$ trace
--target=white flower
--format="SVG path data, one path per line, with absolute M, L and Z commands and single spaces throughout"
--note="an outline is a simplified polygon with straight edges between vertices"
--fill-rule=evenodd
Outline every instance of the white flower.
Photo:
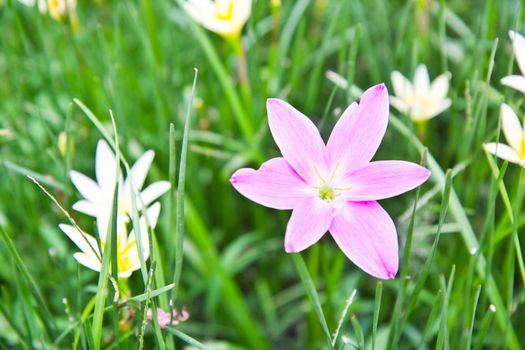
M 48 12 L 53 19 L 58 20 L 62 19 L 68 16 L 68 15 L 72 17 L 77 15 L 76 14 L 77 0 L 38 0 L 39 11 L 44 14 Z
M 521 75 L 513 75 L 507 76 L 501 79 L 501 84 L 508 86 L 521 92 L 525 93 L 525 38 L 518 33 L 513 31 L 509 31 L 509 35 L 512 41 L 513 48 L 515 57 L 521 73 Z
M 517 164 L 521 166 L 525 166 L 525 133 L 520 121 L 511 107 L 506 104 L 502 104 L 501 109 L 502 127 L 505 138 L 508 144 L 498 143 L 485 143 L 484 147 L 486 151 L 512 163 Z
M 98 235 L 105 236 L 109 223 L 113 203 L 112 199 L 117 179 L 116 169 L 117 163 L 115 155 L 104 140 L 99 140 L 96 151 L 95 172 L 97 182 L 77 171 L 71 171 L 70 176 L 73 183 L 84 198 L 73 205 L 73 209 L 93 217 L 97 217 Z M 118 196 L 118 214 L 117 221 L 119 228 L 126 225 L 132 213 L 132 193 L 141 192 L 135 199 L 136 208 L 139 212 L 153 202 L 170 188 L 169 182 L 165 181 L 154 182 L 145 189 L 141 190 L 154 157 L 154 152 L 148 149 L 136 162 L 131 169 L 131 176 L 136 191 L 132 192 L 130 175 L 123 182 L 121 173 L 118 174 L 119 191 Z
M 77 246 L 82 251 L 73 254 L 74 258 L 81 264 L 95 271 L 100 272 L 102 264 L 102 257 L 106 244 L 107 236 L 100 236 L 100 240 L 101 252 L 96 238 L 84 232 L 81 233 L 78 229 L 73 226 L 60 223 L 59 227 Z M 139 251 L 134 229 L 133 228 L 128 236 L 126 225 L 121 225 L 117 231 L 117 256 L 118 278 L 126 278 L 130 276 L 132 272 L 140 268 L 140 262 Z M 141 216 L 140 221 L 140 233 L 143 257 L 146 261 L 149 256 L 149 251 L 148 228 L 145 218 Z M 149 224 L 153 229 L 156 225 L 160 211 L 160 203 L 156 202 L 147 211 L 148 220 Z
M 402 113 L 407 114 L 413 121 L 422 121 L 430 119 L 441 113 L 450 107 L 452 101 L 447 97 L 449 86 L 449 80 L 451 76 L 449 72 L 439 75 L 431 84 L 427 68 L 422 64 L 417 67 L 414 77 L 413 83 L 408 80 L 398 71 L 391 72 L 391 78 L 395 95 L 390 98 L 391 104 Z
M 181 3 L 184 10 L 192 17 L 194 21 L 200 24 L 209 30 L 214 32 L 226 38 L 238 37 L 251 14 L 252 0 L 188 0 Z

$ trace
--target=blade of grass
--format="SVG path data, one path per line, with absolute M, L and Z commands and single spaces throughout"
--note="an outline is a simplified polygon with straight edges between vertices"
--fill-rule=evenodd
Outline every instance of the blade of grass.
M 195 339 L 175 328 L 169 327 L 165 329 L 170 333 L 174 335 L 188 344 L 202 350 L 209 350 L 209 347 L 208 347 Z
M 419 344 L 417 348 L 420 349 L 424 348 L 424 345 L 430 337 L 431 332 L 435 332 L 436 324 L 436 320 L 438 316 L 443 299 L 443 290 L 439 289 L 433 303 L 433 305 L 430 313 L 425 327 L 422 333 L 421 339 Z
M 378 282 L 376 285 L 375 299 L 374 306 L 373 320 L 372 327 L 372 350 L 375 350 L 376 339 L 377 333 L 377 328 L 379 316 L 381 305 L 382 296 L 383 284 L 382 282 Z
M 117 209 L 113 209 L 114 217 L 110 218 L 112 219 L 111 224 L 113 228 L 110 232 L 111 248 L 111 259 L 110 263 L 111 271 L 110 273 L 116 283 L 115 292 L 118 293 L 118 262 L 119 258 L 118 245 L 118 215 L 118 191 L 119 183 L 118 185 L 120 169 L 119 163 L 117 160 L 116 176 L 115 183 L 116 189 L 114 193 L 114 200 L 113 204 Z M 117 339 L 115 343 L 117 350 L 120 348 L 119 345 L 119 313 L 117 301 L 113 297 L 112 302 L 113 313 L 112 318 L 114 336 Z M 115 120 L 112 112 L 110 109 L 110 115 L 113 128 L 113 132 L 115 140 L 116 152 L 116 159 L 120 159 L 120 152 L 118 136 Z
M 22 276 L 30 286 L 31 291 L 39 306 L 38 310 L 44 312 L 41 318 L 47 331 L 49 336 L 52 337 L 56 328 L 54 321 L 56 319 L 53 317 L 42 292 L 34 277 L 33 277 L 16 248 L 12 240 L 5 230 L 3 226 L 0 226 L 0 233 L 10 254 L 13 259 L 16 266 L 22 274 Z
M 361 30 L 361 24 L 357 22 L 355 29 L 352 42 L 350 48 L 348 61 L 347 76 L 347 84 L 346 99 L 348 106 L 352 102 L 353 96 L 351 92 L 351 87 L 353 84 L 354 79 L 358 48 L 359 48 L 359 42 Z
M 197 68 L 194 68 L 194 76 L 191 95 L 188 105 L 186 115 L 181 150 L 179 169 L 178 185 L 177 190 L 176 213 L 176 229 L 175 262 L 173 280 L 175 286 L 172 292 L 172 302 L 175 303 L 177 297 L 182 269 L 183 258 L 184 230 L 185 221 L 184 220 L 184 213 L 186 169 L 187 155 L 193 103 L 193 99 L 195 92 L 198 73 Z
M 455 274 L 456 267 L 453 264 L 448 283 L 442 286 L 446 291 L 444 297 L 444 301 L 442 307 L 441 317 L 440 324 L 440 329 L 438 333 L 438 336 L 436 348 L 446 350 L 450 349 L 449 339 L 448 324 L 448 311 L 451 293 L 453 285 Z
M 465 349 L 471 349 L 472 347 L 472 339 L 474 332 L 474 328 L 476 313 L 478 303 L 481 291 L 481 285 L 478 285 L 475 295 L 472 308 L 470 327 L 467 334 L 466 344 Z
M 438 226 L 435 239 L 429 254 L 424 264 L 413 291 L 409 299 L 408 304 L 405 309 L 403 316 L 399 322 L 396 317 L 391 324 L 391 328 L 388 342 L 390 348 L 399 342 L 399 338 L 402 331 L 408 320 L 408 318 L 415 307 L 427 278 L 430 273 L 432 262 L 438 245 L 441 232 L 448 209 L 452 185 L 452 173 L 448 169 L 445 183 L 438 222 Z
M 113 248 L 113 239 L 106 240 L 105 245 L 102 255 L 102 264 L 97 287 L 96 298 L 92 325 L 93 341 L 96 350 L 100 349 L 101 345 L 103 322 L 106 299 L 106 295 L 108 291 L 108 283 L 110 275 L 110 265 Z M 116 165 L 116 169 L 115 188 L 112 196 L 112 204 L 110 218 L 108 225 L 106 237 L 110 237 L 117 234 L 118 200 L 118 194 L 119 182 L 118 177 L 120 173 L 120 164 L 117 160 Z
M 451 213 L 457 222 L 461 227 L 461 235 L 465 243 L 467 251 L 477 251 L 479 247 L 477 239 L 473 229 L 462 205 L 456 193 L 452 190 L 450 196 L 450 207 Z M 486 275 L 485 267 L 486 261 L 482 254 L 476 264 L 476 270 L 479 276 L 487 279 L 487 292 L 492 303 L 499 309 L 504 309 L 503 301 L 495 281 L 492 275 Z M 425 148 L 421 143 L 399 119 L 391 115 L 390 118 L 390 124 L 399 132 L 417 149 L 421 151 Z M 428 160 L 428 166 L 433 175 L 431 179 L 437 184 L 444 185 L 446 178 L 438 162 L 429 153 Z M 511 349 L 520 349 L 520 345 L 515 332 L 511 324 L 509 332 L 509 345 Z M 501 312 L 495 316 L 501 329 L 505 329 L 509 323 L 508 314 Z
M 348 311 L 353 302 L 355 296 L 357 292 L 357 289 L 354 289 L 351 293 L 342 312 L 341 316 L 338 322 L 337 327 L 333 335 L 332 340 L 332 346 L 336 347 L 335 346 L 336 342 L 345 319 Z
M 327 340 L 328 348 L 333 350 L 332 339 L 322 308 L 319 297 L 314 284 L 310 276 L 307 268 L 305 263 L 300 254 L 296 253 L 297 254 L 292 254 L 292 257 L 306 292 L 319 319 L 319 321 L 324 332 Z

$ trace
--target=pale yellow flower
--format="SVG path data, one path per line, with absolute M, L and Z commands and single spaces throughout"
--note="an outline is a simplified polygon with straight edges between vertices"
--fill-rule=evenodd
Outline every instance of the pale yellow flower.
M 239 36 L 243 27 L 251 15 L 252 0 L 188 0 L 181 3 L 184 10 L 192 17 L 194 21 L 200 24 L 207 29 L 216 33 L 226 38 L 234 38 Z
M 44 14 L 49 12 L 49 14 L 52 18 L 56 20 L 60 20 L 72 15 L 73 13 L 76 17 L 76 8 L 77 4 L 76 0 L 38 0 L 38 5 L 40 12 Z
M 49 12 L 50 17 L 56 20 L 62 20 L 66 18 L 70 18 L 71 27 L 75 32 L 78 28 L 79 23 L 78 18 L 76 11 L 77 5 L 77 0 L 17 0 L 21 3 L 27 6 L 33 7 L 33 6 L 37 5 L 39 12 L 43 14 L 48 14 Z
M 107 235 L 100 236 L 100 248 L 96 238 L 84 232 L 80 232 L 76 227 L 65 224 L 60 224 L 59 227 L 77 246 L 81 251 L 73 254 L 74 258 L 81 264 L 95 271 L 100 272 L 102 265 L 102 258 L 106 243 Z M 140 260 L 138 244 L 134 229 L 133 228 L 128 236 L 126 225 L 118 225 L 117 236 L 117 256 L 118 278 L 128 278 L 134 271 L 140 269 Z M 142 253 L 144 260 L 148 259 L 150 253 L 149 249 L 148 228 L 146 220 L 143 216 L 140 220 L 140 233 L 142 249 Z M 147 209 L 148 221 L 151 228 L 155 228 L 160 211 L 160 203 L 157 202 Z
M 135 199 L 135 204 L 139 213 L 145 207 L 147 207 L 163 194 L 170 189 L 170 183 L 166 181 L 156 181 L 143 190 L 143 186 L 154 157 L 154 152 L 150 149 L 142 155 L 131 168 L 130 173 L 124 181 L 121 171 L 117 175 L 117 162 L 116 157 L 107 143 L 103 140 L 99 140 L 96 151 L 95 172 L 96 181 L 81 173 L 74 170 L 70 172 L 70 177 L 73 183 L 83 198 L 73 205 L 73 209 L 90 216 L 96 217 L 99 235 L 105 236 L 110 219 L 116 182 L 118 180 L 118 227 L 125 225 L 130 221 L 133 205 L 133 195 L 137 190 L 138 194 Z M 133 179 L 134 191 L 131 187 Z
M 449 72 L 440 75 L 431 83 L 426 65 L 421 64 L 417 68 L 415 73 L 413 82 L 411 82 L 399 72 L 395 71 L 391 73 L 391 78 L 395 95 L 390 98 L 391 104 L 402 113 L 406 114 L 413 120 L 418 122 L 430 119 L 441 113 L 450 107 L 452 101 L 447 97 L 449 86 L 449 80 L 451 76 Z
M 501 109 L 501 125 L 507 144 L 499 143 L 486 143 L 483 145 L 486 151 L 500 158 L 519 165 L 525 168 L 525 133 L 521 123 L 515 112 L 513 111 L 511 107 L 506 104 L 502 104 Z

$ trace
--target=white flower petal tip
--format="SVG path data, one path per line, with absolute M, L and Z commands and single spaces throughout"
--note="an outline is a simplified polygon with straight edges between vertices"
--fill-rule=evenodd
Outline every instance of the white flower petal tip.
M 240 194 L 257 203 L 275 209 L 293 210 L 285 232 L 284 249 L 287 253 L 297 253 L 318 242 L 328 231 L 346 256 L 356 265 L 371 276 L 382 279 L 394 279 L 397 273 L 399 264 L 397 233 L 392 219 L 375 200 L 396 196 L 419 186 L 429 178 L 430 172 L 417 164 L 401 161 L 371 161 L 379 146 L 387 128 L 389 112 L 389 101 L 388 90 L 385 84 L 379 84 L 370 88 L 363 93 L 358 103 L 353 103 L 343 112 L 325 145 L 317 129 L 310 119 L 284 101 L 273 98 L 267 100 L 268 122 L 271 133 L 283 157 L 271 159 L 264 163 L 257 170 L 248 168 L 239 169 L 230 178 L 230 183 Z
M 420 64 L 416 69 L 413 81 L 410 81 L 397 71 L 391 72 L 391 79 L 395 94 L 391 99 L 392 105 L 400 112 L 408 115 L 414 121 L 428 120 L 440 114 L 450 107 L 451 101 L 447 97 L 449 86 L 449 82 L 452 77 L 450 72 L 443 73 L 431 82 L 426 65 Z

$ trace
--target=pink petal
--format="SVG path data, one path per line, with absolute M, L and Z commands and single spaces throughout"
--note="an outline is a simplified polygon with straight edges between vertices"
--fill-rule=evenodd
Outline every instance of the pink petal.
M 396 230 L 393 222 L 389 215 L 377 202 L 372 201 L 370 202 L 349 202 L 347 206 L 345 214 L 341 215 L 335 216 L 329 229 L 332 236 L 340 248 L 350 260 L 364 271 L 371 275 L 381 279 L 391 279 L 395 277 L 398 269 L 398 246 Z
M 362 167 L 372 159 L 379 146 L 387 128 L 389 111 L 389 101 L 387 88 L 383 83 L 370 88 L 366 91 L 362 95 L 358 106 L 352 105 L 345 111 L 334 128 L 327 144 L 327 150 L 332 164 L 340 163 L 339 169 L 345 172 Z
M 378 161 L 370 163 L 362 168 L 357 170 L 349 175 L 344 184 L 352 189 L 343 192 L 348 200 L 355 201 L 366 201 L 383 199 L 396 196 L 413 189 L 425 182 L 430 177 L 430 171 L 414 163 L 403 161 Z
M 268 99 L 267 104 L 268 120 L 271 133 L 284 158 L 297 173 L 308 183 L 313 183 L 318 181 L 318 177 L 313 169 L 315 165 L 322 173 L 325 169 L 325 146 L 318 130 L 311 120 L 286 102 L 278 99 Z
M 317 197 L 307 197 L 300 201 L 293 210 L 291 217 L 288 223 L 285 238 L 285 251 L 289 253 L 302 251 L 315 243 L 325 234 L 329 227 L 332 220 L 332 216 L 333 210 L 331 206 Z
M 232 186 L 245 197 L 255 202 L 268 207 L 276 209 L 293 209 L 306 194 L 311 190 L 304 181 L 287 162 L 284 158 L 272 158 L 261 165 L 261 167 L 257 170 L 247 168 L 241 169 L 235 172 L 230 179 Z

